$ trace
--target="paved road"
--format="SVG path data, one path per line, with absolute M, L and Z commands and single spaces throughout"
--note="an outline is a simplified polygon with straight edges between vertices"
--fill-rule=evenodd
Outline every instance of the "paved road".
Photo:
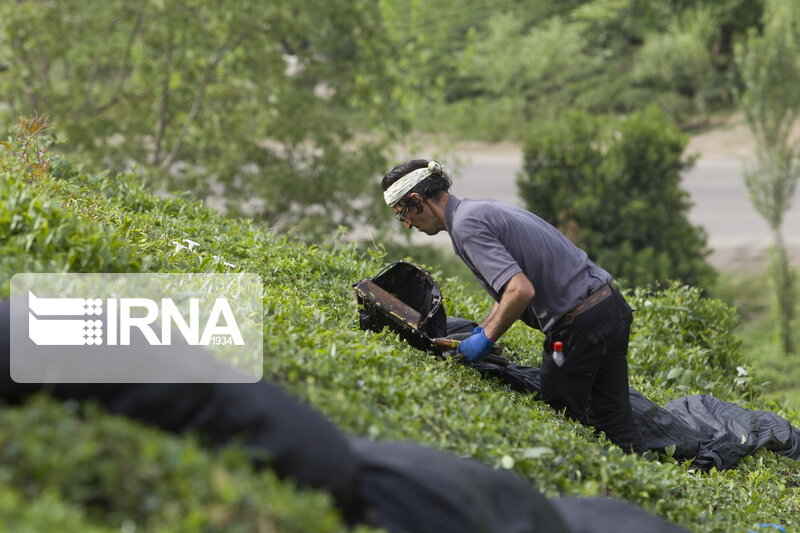
M 694 204 L 689 216 L 692 222 L 705 228 L 709 235 L 709 242 L 715 253 L 712 259 L 717 262 L 747 265 L 757 263 L 771 244 L 772 236 L 767 224 L 751 205 L 748 193 L 742 177 L 743 165 L 741 159 L 723 158 L 699 159 L 695 166 L 684 178 L 684 186 L 690 194 Z M 790 208 L 785 215 L 782 230 L 785 242 L 790 249 L 794 265 L 800 265 L 800 190 L 796 190 Z
M 684 177 L 684 187 L 690 194 L 694 205 L 689 214 L 689 221 L 706 229 L 713 252 L 710 261 L 719 268 L 758 268 L 762 263 L 764 254 L 771 244 L 771 235 L 767 225 L 751 206 L 743 180 L 741 159 L 736 157 L 700 158 L 692 169 Z M 521 205 L 516 191 L 515 178 L 521 167 L 522 156 L 518 148 L 504 146 L 500 147 L 479 147 L 459 150 L 453 157 L 454 182 L 452 191 L 459 197 L 494 198 Z M 799 188 L 785 217 L 783 228 L 784 239 L 791 250 L 793 263 L 800 266 L 800 192 Z M 420 234 L 413 237 L 414 242 L 438 244 L 449 247 L 449 238 L 443 233 L 433 238 Z

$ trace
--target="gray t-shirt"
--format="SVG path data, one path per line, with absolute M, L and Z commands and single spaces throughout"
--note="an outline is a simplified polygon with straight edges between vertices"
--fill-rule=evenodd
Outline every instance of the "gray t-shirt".
M 611 282 L 611 275 L 591 261 L 586 254 L 554 227 L 539 217 L 521 208 L 494 200 L 461 200 L 451 194 L 446 207 L 446 227 L 451 239 L 455 253 L 466 263 L 481 284 L 497 302 L 500 298 L 500 291 L 515 274 L 523 272 L 533 284 L 535 295 L 530 305 L 520 318 L 529 326 L 546 332 L 565 314 L 593 292 Z

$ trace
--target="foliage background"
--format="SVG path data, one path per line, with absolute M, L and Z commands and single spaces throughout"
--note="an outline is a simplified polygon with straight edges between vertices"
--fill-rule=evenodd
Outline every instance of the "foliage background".
M 656 103 L 681 125 L 700 124 L 713 113 L 732 108 L 736 76 L 733 66 L 733 45 L 748 29 L 759 27 L 764 1 L 728 0 L 713 2 L 698 0 L 611 0 L 472 2 L 468 7 L 454 0 L 398 0 L 384 4 L 404 6 L 387 13 L 394 16 L 389 25 L 402 27 L 409 55 L 414 53 L 415 71 L 430 85 L 443 88 L 436 97 L 429 92 L 423 106 L 431 120 L 427 124 L 431 130 L 446 129 L 467 137 L 487 140 L 520 139 L 531 120 L 556 116 L 566 109 L 577 108 L 593 113 L 625 113 Z
M 192 192 L 197 198 L 207 198 L 230 214 L 256 215 L 285 230 L 301 227 L 301 234 L 316 238 L 327 224 L 355 226 L 370 218 L 373 203 L 366 193 L 373 172 L 386 166 L 385 146 L 395 133 L 404 129 L 402 107 L 395 104 L 394 90 L 403 88 L 403 79 L 384 60 L 393 54 L 393 44 L 382 37 L 384 24 L 374 2 L 315 2 L 149 1 L 133 3 L 117 0 L 102 3 L 21 1 L 0 3 L 0 100 L 7 107 L 0 116 L 8 126 L 37 112 L 52 119 L 61 150 L 70 152 L 75 161 L 116 173 L 134 168 L 154 187 Z
M 163 191 L 188 190 L 233 214 L 256 215 L 277 229 L 319 241 L 334 226 L 384 225 L 373 200 L 374 178 L 391 166 L 393 144 L 423 132 L 468 139 L 523 141 L 532 123 L 576 108 L 594 114 L 629 113 L 654 103 L 681 127 L 702 124 L 714 113 L 732 110 L 738 81 L 732 58 L 732 44 L 761 23 L 762 1 L 642 0 L 484 0 L 464 4 L 455 0 L 408 0 L 301 2 L 283 0 L 269 3 L 195 0 L 90 3 L 75 1 L 19 0 L 0 4 L 0 121 L 11 131 L 17 119 L 38 113 L 51 117 L 60 146 L 74 163 L 117 172 L 135 168 L 142 178 Z

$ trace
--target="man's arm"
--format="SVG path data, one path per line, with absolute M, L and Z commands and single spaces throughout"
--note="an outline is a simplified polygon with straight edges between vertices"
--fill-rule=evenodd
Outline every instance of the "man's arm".
M 520 272 L 512 277 L 502 289 L 500 301 L 496 303 L 491 312 L 481 325 L 484 329 L 484 333 L 489 339 L 496 341 L 505 333 L 522 314 L 533 298 L 535 294 L 533 285 L 524 273 Z
M 460 343 L 457 351 L 461 353 L 472 363 L 480 360 L 490 353 L 493 344 L 499 339 L 522 314 L 533 298 L 535 293 L 532 283 L 522 272 L 517 272 L 505 285 L 501 291 L 500 300 L 482 325 L 474 330 L 472 335 Z
M 499 302 L 495 302 L 492 309 L 485 319 L 479 324 L 480 327 L 484 327 L 484 328 L 491 322 L 499 307 Z

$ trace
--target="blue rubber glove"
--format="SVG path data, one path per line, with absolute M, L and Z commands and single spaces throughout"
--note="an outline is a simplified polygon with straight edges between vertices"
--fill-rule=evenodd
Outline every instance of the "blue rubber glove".
M 486 336 L 482 327 L 476 327 L 473 331 L 471 336 L 461 342 L 457 349 L 457 353 L 463 354 L 465 358 L 471 362 L 476 362 L 487 356 L 491 352 L 494 342 Z

